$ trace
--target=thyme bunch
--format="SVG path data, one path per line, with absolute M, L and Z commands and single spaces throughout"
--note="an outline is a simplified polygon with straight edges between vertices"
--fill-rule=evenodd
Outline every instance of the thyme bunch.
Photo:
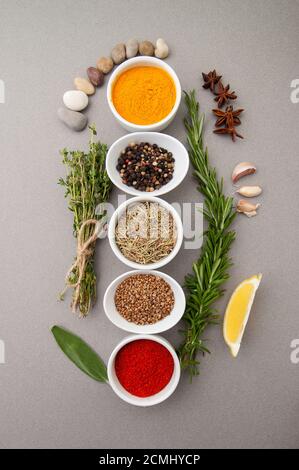
M 63 163 L 67 170 L 66 178 L 60 178 L 58 183 L 65 188 L 65 197 L 68 201 L 68 208 L 73 214 L 73 234 L 77 240 L 78 246 L 76 259 L 66 276 L 66 288 L 73 288 L 72 307 L 73 311 L 79 310 L 80 316 L 86 316 L 89 312 L 96 299 L 96 275 L 94 269 L 94 251 L 99 228 L 96 221 L 103 222 L 106 212 L 103 205 L 108 199 L 111 187 L 111 183 L 108 177 L 105 167 L 105 162 L 107 151 L 106 145 L 94 140 L 97 133 L 95 127 L 91 125 L 90 129 L 91 133 L 88 152 L 63 150 L 61 152 Z M 60 295 L 63 300 L 65 291 Z
M 217 323 L 219 319 L 217 312 L 213 306 L 214 302 L 221 297 L 224 291 L 221 286 L 229 277 L 229 269 L 232 263 L 228 253 L 236 233 L 230 228 L 236 214 L 233 205 L 233 198 L 225 196 L 223 189 L 223 180 L 218 180 L 215 168 L 210 165 L 208 151 L 203 142 L 203 135 L 204 115 L 200 114 L 199 107 L 194 90 L 189 93 L 185 93 L 185 103 L 187 107 L 187 114 L 184 123 L 187 134 L 187 140 L 190 159 L 194 169 L 194 175 L 198 182 L 198 190 L 204 195 L 204 208 L 203 213 L 208 225 L 204 235 L 204 240 L 199 259 L 193 265 L 193 273 L 186 276 L 185 283 L 187 291 L 187 299 L 186 308 L 183 319 L 185 320 L 184 339 L 178 350 L 182 367 L 189 370 L 191 378 L 199 373 L 199 362 L 197 358 L 198 353 L 204 353 L 209 352 L 202 337 L 203 333 L 208 325 Z

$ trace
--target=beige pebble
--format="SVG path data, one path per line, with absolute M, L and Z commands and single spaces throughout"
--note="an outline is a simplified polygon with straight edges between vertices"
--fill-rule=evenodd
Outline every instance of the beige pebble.
M 117 65 L 125 61 L 126 57 L 126 53 L 125 44 L 121 43 L 119 43 L 112 49 L 111 54 L 112 59 L 115 64 Z
M 114 65 L 113 60 L 109 57 L 101 57 L 97 62 L 97 68 L 105 74 L 107 74 L 113 69 Z
M 149 41 L 144 41 L 139 44 L 139 51 L 140 55 L 151 56 L 155 55 L 154 54 L 154 48 L 153 44 Z
M 134 57 L 138 54 L 139 46 L 137 39 L 132 38 L 127 41 L 125 46 L 126 48 L 126 58 L 129 59 Z
M 90 81 L 84 78 L 78 77 L 77 76 L 74 80 L 74 84 L 77 90 L 78 90 L 82 91 L 88 95 L 91 95 L 95 93 L 95 88 Z
M 164 39 L 160 38 L 156 41 L 155 55 L 157 58 L 164 59 L 169 55 L 169 48 L 167 44 Z

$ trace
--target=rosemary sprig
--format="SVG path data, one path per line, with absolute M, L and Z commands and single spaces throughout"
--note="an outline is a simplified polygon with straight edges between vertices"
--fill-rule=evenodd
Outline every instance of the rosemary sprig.
M 199 362 L 196 354 L 209 352 L 202 337 L 203 333 L 207 326 L 218 322 L 219 317 L 213 305 L 215 301 L 221 297 L 224 291 L 221 286 L 229 277 L 228 271 L 232 263 L 228 253 L 235 236 L 235 232 L 229 228 L 235 218 L 235 211 L 233 207 L 233 198 L 225 196 L 223 192 L 223 180 L 218 181 L 216 171 L 209 163 L 208 150 L 204 147 L 203 138 L 204 115 L 199 113 L 199 104 L 196 100 L 195 90 L 185 94 L 185 101 L 187 108 L 187 116 L 184 121 L 187 134 L 187 139 L 190 159 L 194 168 L 194 175 L 199 184 L 198 189 L 204 196 L 204 208 L 203 213 L 208 225 L 207 229 L 204 233 L 204 240 L 199 259 L 193 265 L 193 273 L 186 276 L 185 284 L 187 289 L 187 302 L 184 317 L 186 327 L 183 333 L 185 338 L 179 349 L 179 354 L 182 367 L 189 370 L 191 378 L 199 373 Z
M 93 259 L 96 240 L 95 225 L 96 221 L 103 220 L 106 213 L 103 205 L 108 199 L 111 187 L 111 183 L 106 172 L 105 165 L 107 146 L 99 142 L 95 142 L 94 138 L 97 134 L 94 126 L 90 127 L 91 134 L 89 145 L 89 151 L 86 153 L 82 151 L 70 151 L 64 148 L 61 152 L 63 159 L 63 163 L 67 169 L 67 175 L 65 179 L 61 178 L 58 183 L 65 188 L 65 196 L 68 200 L 68 208 L 73 214 L 73 235 L 77 238 L 78 248 L 90 240 L 85 248 L 84 253 L 78 251 L 76 261 L 71 268 L 67 276 L 66 282 L 66 286 L 74 289 L 72 301 L 73 312 L 79 308 L 80 316 L 86 316 L 89 312 L 96 299 L 96 278 Z

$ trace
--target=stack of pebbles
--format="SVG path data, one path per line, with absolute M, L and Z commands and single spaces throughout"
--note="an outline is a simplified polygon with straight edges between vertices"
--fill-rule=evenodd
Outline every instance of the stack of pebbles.
M 164 40 L 160 38 L 156 41 L 156 47 L 149 41 L 143 41 L 139 43 L 136 39 L 131 39 L 124 43 L 119 43 L 112 49 L 110 57 L 101 57 L 97 62 L 96 67 L 92 66 L 87 68 L 87 78 L 76 77 L 74 80 L 74 90 L 66 91 L 63 96 L 63 102 L 65 106 L 58 109 L 58 118 L 71 129 L 75 131 L 81 131 L 87 126 L 88 120 L 87 116 L 80 112 L 87 108 L 89 101 L 89 97 L 95 94 L 97 88 L 101 87 L 104 82 L 104 76 L 110 73 L 114 66 L 120 64 L 126 60 L 134 57 L 138 55 L 147 56 L 154 56 L 161 59 L 165 59 L 169 55 L 169 50 L 168 46 Z

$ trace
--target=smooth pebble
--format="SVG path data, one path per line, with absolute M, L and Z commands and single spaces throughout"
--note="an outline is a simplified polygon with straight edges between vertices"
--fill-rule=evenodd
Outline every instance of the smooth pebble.
M 129 59 L 134 57 L 137 55 L 139 48 L 139 44 L 137 40 L 137 39 L 132 38 L 127 41 L 125 46 L 126 50 L 126 58 Z
M 103 72 L 98 69 L 94 67 L 89 67 L 87 70 L 87 75 L 90 81 L 94 86 L 98 87 L 103 85 L 104 80 L 104 76 Z
M 153 44 L 149 41 L 144 41 L 139 44 L 139 51 L 140 55 L 151 56 L 155 55 L 154 54 L 154 48 Z
M 95 88 L 91 82 L 85 78 L 77 77 L 74 80 L 74 84 L 77 90 L 78 90 L 82 91 L 88 95 L 93 95 L 95 92 Z
M 79 112 L 70 110 L 63 107 L 60 107 L 57 113 L 60 120 L 67 126 L 71 129 L 77 131 L 81 131 L 86 127 L 88 120 L 86 116 Z
M 101 57 L 97 62 L 97 68 L 105 74 L 107 74 L 113 69 L 114 65 L 113 60 L 109 57 Z
M 167 44 L 164 39 L 160 38 L 156 40 L 155 56 L 160 59 L 165 59 L 169 54 L 169 48 Z
M 111 54 L 112 59 L 115 64 L 117 65 L 125 61 L 126 57 L 126 53 L 125 46 L 123 43 L 119 43 L 112 49 Z
M 76 111 L 80 111 L 84 109 L 88 106 L 88 96 L 83 91 L 79 90 L 69 90 L 64 93 L 63 97 L 63 101 L 66 107 L 71 110 Z

